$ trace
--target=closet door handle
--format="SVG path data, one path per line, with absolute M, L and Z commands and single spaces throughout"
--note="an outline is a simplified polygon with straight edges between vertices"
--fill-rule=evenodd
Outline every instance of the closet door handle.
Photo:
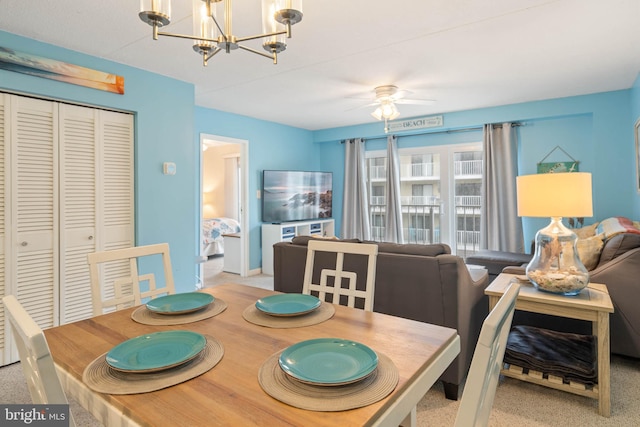
M 94 239 L 94 235 L 93 237 L 92 235 L 88 237 L 88 240 L 93 240 Z
M 23 241 L 22 243 L 21 241 L 21 246 L 25 247 L 26 245 L 27 247 L 28 243 L 27 241 Z

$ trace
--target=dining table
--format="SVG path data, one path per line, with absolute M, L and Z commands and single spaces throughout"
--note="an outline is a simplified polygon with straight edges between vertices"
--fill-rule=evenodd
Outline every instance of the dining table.
M 251 426 L 378 426 L 415 425 L 417 404 L 460 352 L 460 339 L 455 329 L 350 307 L 331 304 L 333 315 L 317 324 L 297 327 L 269 327 L 247 321 L 242 315 L 259 300 L 279 292 L 240 284 L 228 283 L 200 290 L 225 303 L 226 308 L 214 316 L 188 323 L 169 325 L 146 324 L 132 320 L 132 313 L 141 307 L 132 307 L 47 329 L 45 335 L 65 392 L 106 426 Z M 370 404 L 347 410 L 315 410 L 303 409 L 274 398 L 265 391 L 259 380 L 261 369 L 267 360 L 295 344 L 322 338 L 334 338 L 363 344 L 389 361 L 397 374 L 397 383 L 387 395 Z M 190 331 L 215 338 L 223 349 L 223 356 L 211 369 L 191 379 L 154 391 L 129 394 L 104 393 L 93 390 L 83 380 L 83 373 L 90 364 L 118 345 L 135 337 L 158 332 L 179 330 Z

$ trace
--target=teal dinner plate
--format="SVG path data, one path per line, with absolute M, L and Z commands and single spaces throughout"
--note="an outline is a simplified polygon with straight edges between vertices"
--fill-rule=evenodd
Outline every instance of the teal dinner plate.
M 206 338 L 201 334 L 189 331 L 173 330 L 142 335 L 128 340 L 112 348 L 106 355 L 106 361 L 109 366 L 119 371 L 140 373 L 160 371 L 183 364 L 194 358 L 205 348 Z
M 308 313 L 318 308 L 321 304 L 320 299 L 316 296 L 304 294 L 278 294 L 259 299 L 255 304 L 257 309 L 267 314 L 275 316 L 295 316 Z
M 215 298 L 211 295 L 207 293 L 197 292 L 188 292 L 186 293 L 172 294 L 156 298 L 149 301 L 146 305 L 147 309 L 158 314 L 175 315 L 193 312 L 204 308 L 213 302 Z
M 364 379 L 374 371 L 378 364 L 377 354 L 370 348 L 357 342 L 334 338 L 321 338 L 304 341 L 291 346 L 284 350 L 279 357 L 279 364 L 285 373 L 301 382 L 324 386 L 332 386 L 348 384 Z

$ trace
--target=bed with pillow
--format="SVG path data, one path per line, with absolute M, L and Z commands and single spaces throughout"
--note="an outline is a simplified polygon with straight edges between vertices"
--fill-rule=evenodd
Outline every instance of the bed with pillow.
M 203 231 L 202 235 L 203 241 L 203 248 L 204 256 L 209 256 L 223 254 L 224 252 L 223 236 L 226 234 L 233 234 L 241 232 L 240 225 L 237 220 L 230 218 L 222 217 L 220 218 L 209 218 L 203 219 Z

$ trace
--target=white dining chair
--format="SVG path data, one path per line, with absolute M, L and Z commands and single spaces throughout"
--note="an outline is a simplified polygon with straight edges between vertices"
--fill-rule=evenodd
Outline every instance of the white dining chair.
M 315 291 L 321 300 L 325 301 L 326 294 L 333 294 L 332 304 L 340 304 L 341 296 L 347 296 L 347 306 L 355 308 L 357 299 L 364 301 L 364 310 L 373 312 L 376 264 L 378 248 L 375 244 L 337 242 L 328 240 L 309 240 L 303 283 L 303 294 L 310 294 Z M 366 281 L 365 291 L 356 289 L 357 277 L 357 272 L 344 270 L 344 259 L 347 254 L 367 257 Z M 323 268 L 319 276 L 319 283 L 313 283 L 315 260 L 318 252 L 326 252 L 335 254 L 335 269 Z M 348 282 L 348 287 L 343 286 L 344 280 Z M 332 281 L 328 280 L 333 277 Z
M 31 398 L 34 404 L 69 404 L 60 382 L 44 333 L 32 318 L 13 295 L 6 295 L 2 300 L 5 310 L 5 317 L 9 322 L 12 334 L 16 343 L 21 363 Z M 74 427 L 75 423 L 71 413 L 69 413 L 69 425 Z
M 516 302 L 520 289 L 519 283 L 512 283 L 507 289 L 494 308 L 484 320 L 480 334 L 474 353 L 455 421 L 455 427 L 470 427 L 487 426 L 503 364 L 503 360 Z
M 170 258 L 169 245 L 165 243 L 96 252 L 88 254 L 87 259 L 89 265 L 92 295 L 93 316 L 99 315 L 106 311 L 124 308 L 140 304 L 148 299 L 163 295 L 175 294 L 175 287 Z M 164 286 L 158 288 L 155 275 L 151 273 L 138 275 L 140 258 L 161 256 L 164 279 Z M 144 290 L 140 283 L 148 283 Z

